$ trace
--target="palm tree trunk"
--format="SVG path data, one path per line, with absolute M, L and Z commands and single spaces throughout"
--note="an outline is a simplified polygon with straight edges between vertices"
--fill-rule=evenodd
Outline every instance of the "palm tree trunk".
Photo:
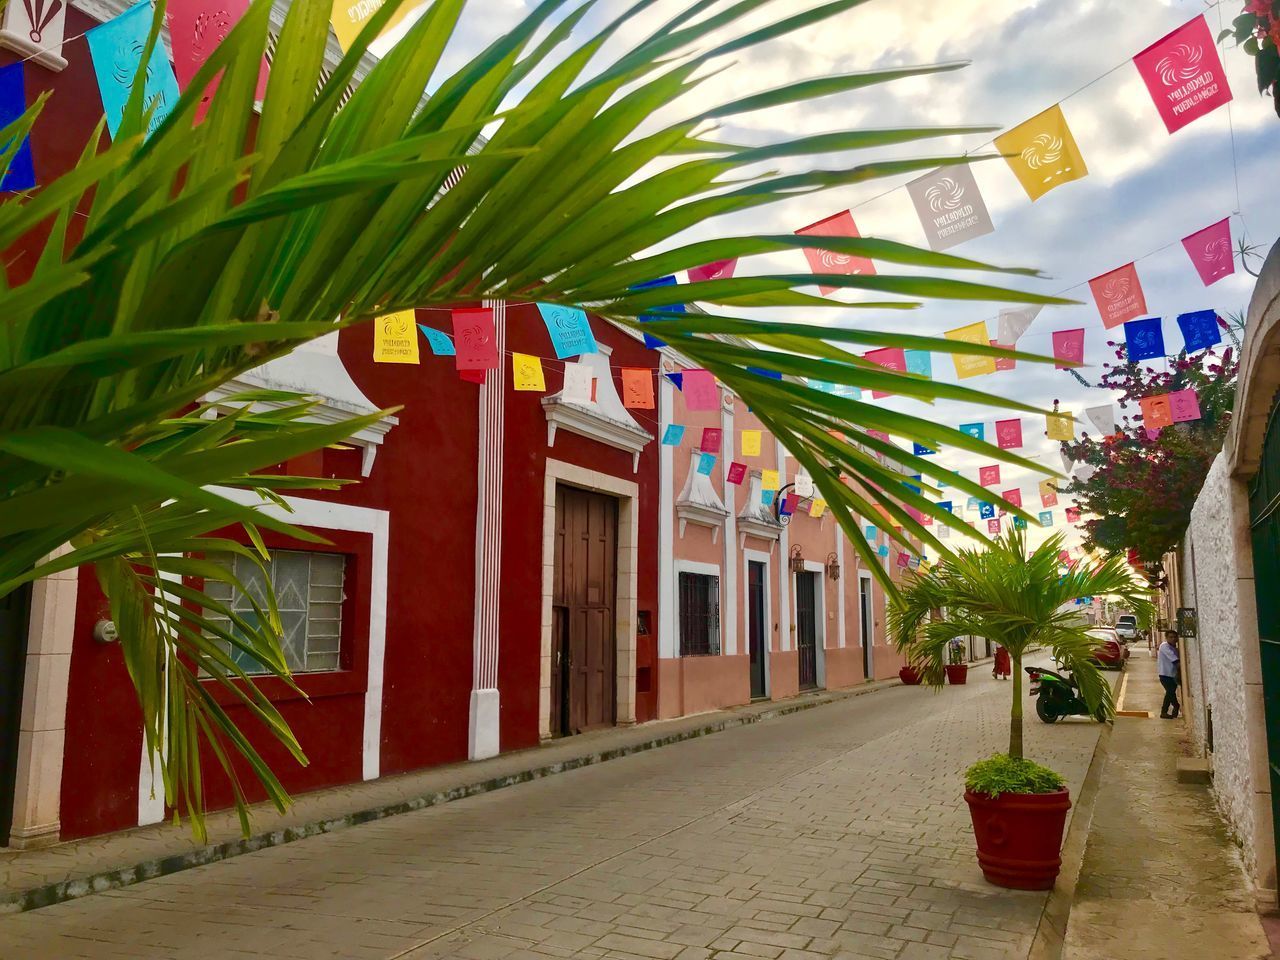
M 1021 698 L 1022 694 L 1022 663 L 1021 656 L 1012 656 L 1012 695 L 1013 699 L 1010 717 L 1010 738 L 1008 755 L 1013 759 L 1023 759 L 1023 706 Z

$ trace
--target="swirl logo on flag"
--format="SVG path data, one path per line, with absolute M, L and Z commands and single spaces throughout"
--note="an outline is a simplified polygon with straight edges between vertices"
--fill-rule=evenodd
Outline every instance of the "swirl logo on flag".
M 1061 138 L 1047 133 L 1042 133 L 1035 136 L 1030 144 L 1020 152 L 1022 160 L 1032 169 L 1038 169 L 1058 163 L 1062 159 L 1063 151 L 1063 142 Z
M 1133 61 L 1169 133 L 1173 133 L 1198 118 L 1230 101 L 1232 96 L 1217 50 L 1213 35 L 1203 14 L 1189 21 L 1134 56 Z
M 1102 288 L 1102 296 L 1106 299 L 1113 302 L 1120 301 L 1129 294 L 1130 288 L 1130 279 L 1126 276 L 1109 278 L 1104 284 Z
M 820 261 L 824 267 L 833 268 L 844 266 L 852 262 L 852 257 L 848 255 L 842 254 L 827 250 L 818 251 Z
M 203 11 L 196 16 L 191 37 L 192 59 L 202 63 L 227 36 L 236 20 L 227 9 L 219 9 L 214 11 Z
M 1156 71 L 1165 86 L 1170 87 L 1195 78 L 1201 71 L 1201 62 L 1203 58 L 1203 49 L 1198 45 L 1184 42 L 1176 45 L 1156 63 Z
M 461 332 L 461 338 L 464 344 L 472 348 L 481 348 L 489 344 L 492 341 L 487 332 L 482 326 L 477 325 L 475 326 L 467 326 Z M 391 332 L 390 327 L 387 332 Z
M 145 47 L 143 40 L 124 36 L 116 47 L 112 58 L 111 77 L 124 88 L 129 89 L 138 70 Z M 150 82 L 152 75 L 152 66 L 148 63 L 145 79 Z
M 1207 264 L 1216 265 L 1230 261 L 1232 254 L 1231 242 L 1225 237 L 1218 237 L 1208 242 L 1204 247 L 1203 258 Z
M 383 334 L 390 337 L 403 337 L 409 335 L 409 319 L 408 315 L 401 313 L 389 314 L 383 318 Z
M 944 177 L 927 189 L 925 195 L 931 210 L 939 213 L 948 210 L 954 210 L 960 207 L 963 201 L 965 191 L 963 187 L 950 177 Z

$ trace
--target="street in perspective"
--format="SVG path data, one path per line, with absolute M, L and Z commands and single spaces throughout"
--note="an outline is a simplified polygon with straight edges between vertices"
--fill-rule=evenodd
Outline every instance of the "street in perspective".
M 533 960 L 1277 960 L 1280 956 L 1280 374 L 1280 0 L 1064 5 L 1032 0 L 220 0 L 25 2 L 0 7 L 0 960 Z

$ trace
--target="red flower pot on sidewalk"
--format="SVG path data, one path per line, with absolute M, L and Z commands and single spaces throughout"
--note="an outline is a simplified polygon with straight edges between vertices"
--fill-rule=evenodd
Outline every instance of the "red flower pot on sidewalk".
M 1067 814 L 1071 807 L 1069 790 L 1063 790 L 1048 794 L 1005 793 L 996 798 L 966 790 L 965 797 L 970 809 L 978 850 L 978 860 L 987 881 L 1001 887 L 1024 890 L 1047 890 L 1052 888 L 1061 867 L 1061 848 Z
M 913 666 L 905 665 L 899 669 L 899 676 L 903 685 L 920 685 L 922 678 L 920 674 Z
M 968 664 L 960 663 L 962 664 L 949 664 L 944 667 L 947 679 L 952 685 L 961 685 L 967 683 Z

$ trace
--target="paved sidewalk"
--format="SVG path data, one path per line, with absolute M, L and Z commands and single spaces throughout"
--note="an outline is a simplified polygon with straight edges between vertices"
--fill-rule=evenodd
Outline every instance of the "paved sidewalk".
M 0 914 L 43 906 L 160 876 L 276 845 L 447 802 L 701 736 L 870 693 L 900 684 L 896 679 L 870 683 L 846 690 L 811 693 L 778 702 L 765 702 L 635 727 L 598 731 L 477 762 L 462 763 L 302 794 L 283 816 L 266 802 L 250 808 L 254 834 L 244 840 L 238 818 L 233 810 L 217 811 L 207 816 L 208 845 L 197 844 L 185 826 L 177 830 L 167 822 L 29 851 L 0 848 Z
M 959 776 L 971 761 L 1001 748 L 1007 735 L 1009 686 L 976 669 L 968 686 L 935 691 L 901 686 L 455 802 L 252 853 L 118 890 L 0 919 L 0 957 L 172 960 L 333 957 L 354 960 L 583 957 L 703 960 L 855 958 L 991 960 L 1026 957 L 1045 902 L 1045 894 L 1004 891 L 985 884 L 978 869 Z M 1091 722 L 1070 720 L 1053 726 L 1027 725 L 1028 754 L 1059 768 L 1078 792 L 1102 728 Z
M 1182 754 L 1183 722 L 1158 719 L 1163 692 L 1146 651 L 1135 650 L 1128 671 L 1124 708 L 1150 711 L 1151 719 L 1119 718 L 1112 736 L 1074 902 L 1067 926 L 1064 960 L 1172 960 L 1199 958 L 1250 960 L 1272 957 L 1238 854 L 1214 806 L 1209 786 L 1176 782 L 1176 761 Z

